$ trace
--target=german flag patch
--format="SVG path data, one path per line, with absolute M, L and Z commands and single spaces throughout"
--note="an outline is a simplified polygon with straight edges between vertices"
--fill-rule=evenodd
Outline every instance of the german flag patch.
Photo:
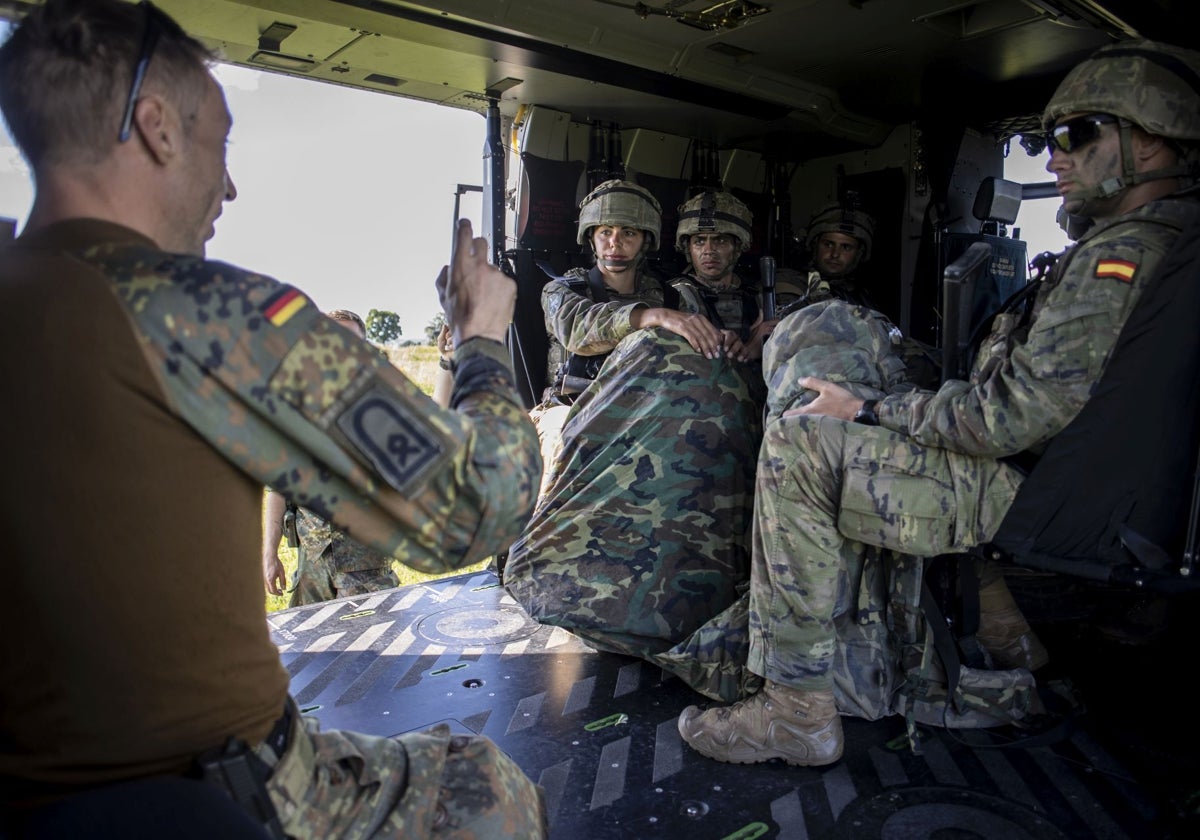
M 293 287 L 285 286 L 269 298 L 260 308 L 264 316 L 276 327 L 281 327 L 297 313 L 307 305 L 307 300 L 301 292 Z
M 1131 283 L 1138 266 L 1132 262 L 1121 260 L 1102 260 L 1097 263 L 1095 274 L 1095 278 L 1109 278 L 1118 280 L 1125 283 Z

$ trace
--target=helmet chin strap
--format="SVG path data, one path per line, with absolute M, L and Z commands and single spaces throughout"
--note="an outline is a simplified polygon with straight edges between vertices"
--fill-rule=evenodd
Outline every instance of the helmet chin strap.
M 1071 197 L 1082 202 L 1080 209 L 1071 216 L 1090 216 L 1088 202 L 1097 199 L 1106 199 L 1114 197 L 1127 188 L 1151 181 L 1168 178 L 1190 178 L 1194 180 L 1197 176 L 1196 168 L 1183 161 L 1175 165 L 1142 172 L 1134 172 L 1132 145 L 1132 123 L 1121 117 L 1119 124 L 1122 174 L 1105 180 L 1093 187 L 1075 192 Z
M 649 249 L 648 243 L 644 243 L 637 254 L 628 265 L 627 267 L 636 271 L 645 260 Z M 593 260 L 599 266 L 603 261 L 597 252 L 593 242 L 592 246 Z

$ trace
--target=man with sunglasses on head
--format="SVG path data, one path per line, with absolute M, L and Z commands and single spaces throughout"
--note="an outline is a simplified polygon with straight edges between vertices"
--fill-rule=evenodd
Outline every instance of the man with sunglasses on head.
M 438 408 L 363 340 L 331 321 L 298 289 L 203 256 L 222 204 L 237 196 L 224 159 L 231 118 L 204 47 L 148 2 L 50 0 L 32 9 L 0 49 L 0 110 L 35 174 L 36 196 L 23 234 L 0 251 L 0 309 L 23 313 L 0 346 L 0 375 L 12 396 L 0 418 L 6 468 L 0 475 L 1 522 L 12 539 L 3 562 L 9 597 L 0 619 L 0 832 L 8 836 L 230 836 L 233 830 L 207 823 L 205 778 L 224 790 L 272 837 L 543 837 L 546 829 L 542 792 L 488 739 L 437 728 L 390 738 L 328 730 L 299 712 L 264 617 L 260 564 L 262 486 L 269 485 L 374 549 L 426 572 L 448 571 L 476 563 L 511 543 L 531 511 L 542 471 L 536 435 L 517 394 L 503 341 L 515 302 L 515 284 L 486 262 L 487 244 L 460 224 L 454 263 L 438 279 L 439 294 L 455 332 L 453 409 Z
M 842 756 L 841 695 L 848 681 L 878 686 L 867 673 L 847 675 L 842 669 L 854 653 L 841 650 L 834 617 L 847 611 L 845 571 L 866 545 L 924 558 L 959 552 L 992 540 L 1025 475 L 1010 460 L 1031 464 L 1088 403 L 1131 313 L 1182 232 L 1200 213 L 1195 191 L 1200 172 L 1200 52 L 1140 40 L 1105 47 L 1068 73 L 1042 115 L 1052 152 L 1049 165 L 1068 213 L 1089 218 L 1093 226 L 1062 256 L 1026 311 L 1002 313 L 981 345 L 969 381 L 946 381 L 936 392 L 915 391 L 866 400 L 811 373 L 798 381 L 815 398 L 768 425 L 760 452 L 752 546 L 749 670 L 764 678 L 764 688 L 732 707 L 686 708 L 677 724 L 690 746 L 716 760 L 746 764 L 778 758 L 795 765 L 828 765 Z M 1046 660 L 995 567 L 983 568 L 979 641 L 997 667 L 1035 669 Z M 998 618 L 986 628 L 988 611 Z

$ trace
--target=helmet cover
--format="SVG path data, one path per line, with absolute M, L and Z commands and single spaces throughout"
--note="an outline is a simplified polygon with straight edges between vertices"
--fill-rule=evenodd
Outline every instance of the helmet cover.
M 748 248 L 752 239 L 752 214 L 746 205 L 730 192 L 706 190 L 678 206 L 679 220 L 676 231 L 676 247 L 681 251 L 686 250 L 686 241 L 690 236 L 698 234 L 727 234 L 736 237 L 742 250 Z
M 1098 50 L 1071 70 L 1060 84 L 1043 112 L 1043 129 L 1050 130 L 1058 120 L 1067 115 L 1103 113 L 1126 119 L 1153 135 L 1179 140 L 1200 140 L 1200 52 L 1157 42 L 1142 40 L 1108 45 Z
M 839 233 L 851 236 L 859 242 L 860 248 L 859 263 L 866 262 L 870 257 L 874 227 L 874 221 L 871 216 L 859 210 L 835 203 L 823 207 L 812 218 L 807 231 L 806 246 L 810 252 L 814 249 L 820 236 L 826 233 Z
M 582 245 L 587 239 L 592 228 L 603 225 L 629 227 L 645 232 L 649 244 L 647 250 L 657 250 L 661 229 L 661 205 L 649 191 L 633 182 L 613 179 L 601 183 L 580 202 L 580 214 L 578 223 L 577 242 Z

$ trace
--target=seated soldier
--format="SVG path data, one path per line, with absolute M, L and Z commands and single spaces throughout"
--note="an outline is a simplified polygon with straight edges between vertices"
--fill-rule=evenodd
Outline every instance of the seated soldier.
M 730 700 L 742 694 L 743 648 L 709 644 L 708 622 L 736 602 L 747 573 L 747 540 L 754 467 L 761 430 L 763 386 L 758 368 L 729 354 L 746 352 L 741 336 L 759 320 L 756 304 L 734 291 L 733 260 L 749 237 L 750 215 L 742 206 L 735 224 L 723 217 L 721 227 L 738 231 L 736 239 L 716 230 L 693 250 L 693 255 L 721 252 L 699 263 L 696 277 L 676 278 L 669 287 L 692 314 L 621 300 L 599 303 L 564 282 L 551 282 L 544 294 L 548 324 L 571 347 L 606 353 L 604 364 L 565 408 L 560 447 L 549 453 L 540 500 L 524 532 L 510 550 L 503 575 L 506 587 L 536 620 L 570 629 L 598 647 L 642 657 L 671 671 L 708 696 Z M 612 195 L 604 185 L 596 191 L 608 206 L 584 200 L 579 238 L 598 221 L 653 225 L 644 236 L 658 238 L 658 217 L 637 217 L 655 205 L 639 188 Z M 610 263 L 604 226 L 593 234 L 600 277 Z M 698 233 L 701 215 L 685 220 L 685 236 Z M 703 329 L 704 345 L 674 323 Z M 730 321 L 722 333 L 702 313 Z M 591 329 L 605 337 L 590 343 L 577 341 Z M 613 281 L 606 280 L 605 296 L 614 296 Z M 650 299 L 657 303 L 663 293 L 656 288 Z M 657 320 L 661 328 L 636 328 Z M 613 280 L 632 288 L 619 274 Z
M 809 222 L 806 237 L 811 267 L 807 275 L 779 283 L 777 312 L 781 319 L 808 305 L 828 300 L 839 300 L 876 311 L 873 317 L 885 318 L 876 307 L 859 276 L 859 269 L 871 258 L 875 224 L 871 216 L 848 202 L 829 204 L 817 211 Z M 923 387 L 937 387 L 940 375 L 940 360 L 931 348 L 901 332 L 895 325 L 889 325 L 890 335 L 899 355 L 908 369 L 908 380 Z
M 723 335 L 702 315 L 678 311 L 678 292 L 649 272 L 644 262 L 647 254 L 657 249 L 661 226 L 661 206 L 648 190 L 630 181 L 609 180 L 600 184 L 581 201 L 577 241 L 590 246 L 595 264 L 589 269 L 573 269 L 543 286 L 542 303 L 550 344 L 548 355 L 548 378 L 551 383 L 540 404 L 530 412 L 542 443 L 543 462 L 549 467 L 558 448 L 560 431 L 570 405 L 595 377 L 608 355 L 626 335 L 644 328 L 661 327 L 684 338 L 696 351 L 714 359 L 721 350 Z
M 334 325 L 298 288 L 204 256 L 217 216 L 238 195 L 225 164 L 232 118 L 206 48 L 151 2 L 51 0 L 31 7 L 0 49 L 0 109 L 34 174 L 36 196 L 22 236 L 0 249 L 0 309 L 40 315 L 16 319 L 0 340 L 0 378 L 20 397 L 20 410 L 1 411 L 3 530 L 16 538 L 2 560 L 14 606 L 0 612 L 0 835 L 15 837 L 57 807 L 145 788 L 138 781 L 161 779 L 217 786 L 273 837 L 544 837 L 547 832 L 543 792 L 488 739 L 438 727 L 386 737 L 339 729 L 326 731 L 298 708 L 264 616 L 260 565 L 262 486 L 271 485 L 368 545 L 425 572 L 449 571 L 474 564 L 513 540 L 533 506 L 541 467 L 535 434 L 516 392 L 504 340 L 516 297 L 515 284 L 487 261 L 488 243 L 460 224 L 454 260 L 438 279 L 439 296 L 455 331 L 453 409 L 440 409 L 364 340 Z M 60 335 L 87 336 L 86 354 Z
M 687 708 L 677 721 L 682 738 L 702 754 L 725 762 L 750 763 L 779 758 L 790 764 L 827 765 L 842 757 L 843 736 L 832 676 L 843 655 L 834 624 L 845 573 L 864 545 L 926 558 L 963 551 L 991 540 L 1020 488 L 1024 474 L 1008 462 L 1013 455 L 1034 460 L 1088 403 L 1125 322 L 1181 233 L 1200 213 L 1194 187 L 1200 175 L 1200 98 L 1194 82 L 1200 72 L 1200 52 L 1142 40 L 1104 47 L 1070 71 L 1042 115 L 1051 154 L 1047 169 L 1056 176 L 1065 210 L 1095 223 L 1059 260 L 1028 309 L 1001 314 L 982 345 L 968 381 L 948 380 L 937 392 L 913 391 L 863 399 L 852 390 L 809 376 L 798 383 L 816 396 L 768 426 L 762 445 L 755 496 L 748 669 L 765 680 L 762 690 L 729 708 Z M 1024 623 L 1012 617 L 989 642 L 993 653 L 1035 661 L 1037 651 L 1023 646 Z
M 806 242 L 810 261 L 808 274 L 799 284 L 798 293 L 789 294 L 787 299 L 781 299 L 777 311 L 780 318 L 806 305 L 833 298 L 860 305 L 873 307 L 870 297 L 857 276 L 858 269 L 870 259 L 875 223 L 871 216 L 853 206 L 835 203 L 820 208 L 811 218 L 806 233 Z
M 679 206 L 679 220 L 676 233 L 678 251 L 688 255 L 691 270 L 685 275 L 692 283 L 680 287 L 680 293 L 687 298 L 684 307 L 704 314 L 722 331 L 724 352 L 741 362 L 761 358 L 763 341 L 771 326 L 763 323 L 759 289 L 738 276 L 734 271 L 739 257 L 751 244 L 752 216 L 745 204 L 729 192 L 705 190 Z

